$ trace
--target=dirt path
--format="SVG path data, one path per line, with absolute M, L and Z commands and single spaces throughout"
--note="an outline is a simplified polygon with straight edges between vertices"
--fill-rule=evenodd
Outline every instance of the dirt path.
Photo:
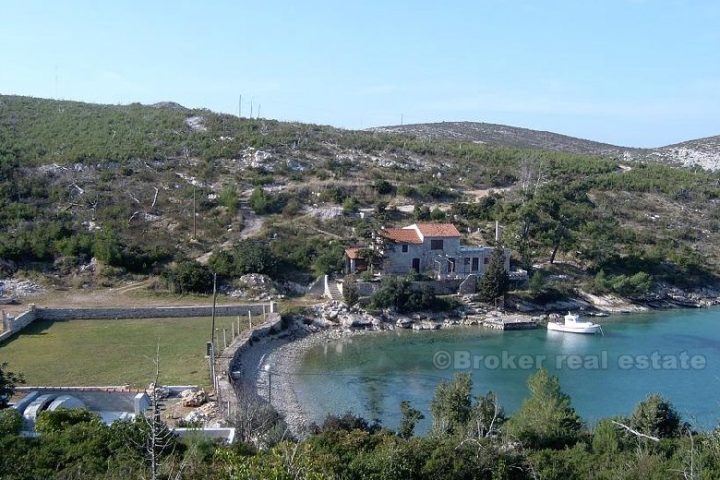
M 241 239 L 243 239 L 251 237 L 258 233 L 262 228 L 264 224 L 264 219 L 258 216 L 246 205 L 241 205 L 240 211 L 243 219 L 243 228 L 239 234 Z

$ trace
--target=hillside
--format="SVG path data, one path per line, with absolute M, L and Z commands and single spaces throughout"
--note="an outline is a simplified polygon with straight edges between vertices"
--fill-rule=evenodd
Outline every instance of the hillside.
M 609 276 L 647 272 L 654 280 L 705 286 L 720 269 L 720 185 L 720 175 L 657 164 L 640 165 L 622 159 L 546 150 L 548 144 L 561 142 L 551 135 L 541 149 L 486 145 L 462 139 L 419 138 L 412 135 L 372 131 L 349 131 L 323 126 L 236 117 L 173 104 L 111 106 L 0 95 L 0 274 L 39 278 L 56 286 L 84 288 L 116 284 L 118 280 L 159 276 L 171 283 L 179 276 L 176 265 L 192 259 L 209 264 L 229 281 L 249 268 L 266 271 L 279 281 L 308 282 L 314 275 L 341 270 L 344 245 L 366 243 L 373 229 L 423 220 L 451 220 L 463 232 L 474 232 L 466 241 L 492 243 L 494 220 L 503 223 L 503 241 L 515 250 L 514 264 L 526 267 L 553 259 L 577 266 L 592 275 L 603 269 Z M 232 254 L 238 241 L 249 238 L 261 240 L 274 261 L 249 267 Z M 590 149 L 589 144 L 578 141 L 577 151 Z
M 423 138 L 438 139 L 451 139 L 500 146 L 520 148 L 531 148 L 579 154 L 606 156 L 627 160 L 652 161 L 691 167 L 696 166 L 711 170 L 720 170 L 720 136 L 687 141 L 682 143 L 650 149 L 623 147 L 548 132 L 488 123 L 470 122 L 443 122 L 435 123 L 380 127 L 371 130 L 379 132 L 408 134 Z
M 537 149 L 582 154 L 617 156 L 630 149 L 549 132 L 489 123 L 473 122 L 444 122 L 440 123 L 414 124 L 398 126 L 380 127 L 372 130 L 380 132 L 387 132 L 400 133 L 435 139 L 449 139 L 509 147 Z

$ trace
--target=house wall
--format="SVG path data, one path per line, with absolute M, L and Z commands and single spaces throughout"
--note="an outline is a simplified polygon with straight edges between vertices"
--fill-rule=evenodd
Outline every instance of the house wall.
M 438 268 L 437 259 L 442 263 L 443 269 L 441 273 L 447 274 L 447 258 L 455 258 L 455 273 L 463 275 L 472 274 L 484 275 L 487 266 L 486 262 L 492 257 L 494 248 L 490 247 L 461 247 L 459 238 L 444 238 L 444 247 L 442 251 L 430 249 L 432 237 L 425 237 L 423 244 L 408 244 L 408 253 L 402 253 L 402 244 L 388 243 L 385 248 L 383 271 L 389 274 L 408 274 L 412 268 L 412 261 L 415 257 L 420 259 L 420 273 L 430 271 L 436 274 Z M 510 271 L 510 249 L 505 249 L 505 270 Z M 478 271 L 472 271 L 472 258 L 478 258 Z M 464 261 L 466 257 L 470 259 L 467 266 Z

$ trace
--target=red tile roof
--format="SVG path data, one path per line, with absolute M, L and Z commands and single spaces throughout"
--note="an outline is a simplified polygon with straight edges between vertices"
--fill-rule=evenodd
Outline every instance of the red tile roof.
M 387 229 L 383 229 L 379 231 L 379 235 L 387 239 L 402 243 L 422 244 L 422 241 L 418 234 L 416 230 L 407 228 L 389 228 Z
M 345 249 L 345 254 L 348 258 L 352 259 L 356 259 L 360 258 L 360 254 L 361 248 L 359 247 L 351 247 Z
M 454 225 L 450 223 L 437 224 L 429 223 L 421 223 L 417 225 L 418 230 L 426 237 L 461 237 L 460 233 Z

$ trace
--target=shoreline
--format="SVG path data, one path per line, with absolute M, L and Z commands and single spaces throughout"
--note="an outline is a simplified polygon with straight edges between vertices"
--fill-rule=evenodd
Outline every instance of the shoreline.
M 306 351 L 318 345 L 344 338 L 400 330 L 418 331 L 460 328 L 487 328 L 477 322 L 454 318 L 448 315 L 413 320 L 424 328 L 401 327 L 401 321 L 410 318 L 403 316 L 384 318 L 373 317 L 356 309 L 340 308 L 344 313 L 336 314 L 337 303 L 330 302 L 314 306 L 311 316 L 296 316 L 291 319 L 288 329 L 277 335 L 260 339 L 242 354 L 239 363 L 241 385 L 272 405 L 284 418 L 291 434 L 301 437 L 305 435 L 313 421 L 312 412 L 300 402 L 293 379 L 301 365 Z M 650 313 L 661 309 L 647 308 L 630 312 L 611 312 L 612 317 L 621 317 L 629 313 Z M 515 312 L 499 314 L 503 317 L 532 316 Z M 357 322 L 357 317 L 363 317 L 365 321 Z M 685 309 L 679 307 L 661 310 Z

